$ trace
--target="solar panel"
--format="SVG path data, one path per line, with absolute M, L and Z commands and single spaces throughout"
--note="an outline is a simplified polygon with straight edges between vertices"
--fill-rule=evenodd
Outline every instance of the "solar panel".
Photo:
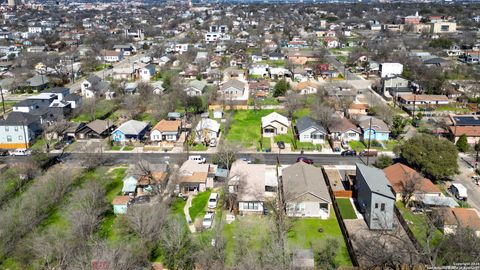
M 457 116 L 453 117 L 457 126 L 480 126 L 480 119 L 475 116 L 471 115 L 473 116 Z

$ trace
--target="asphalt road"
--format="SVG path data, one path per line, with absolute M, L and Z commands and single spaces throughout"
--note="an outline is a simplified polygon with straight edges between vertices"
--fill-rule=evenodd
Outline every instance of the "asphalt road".
M 185 153 L 104 153 L 107 161 L 107 165 L 132 164 L 140 160 L 145 160 L 154 163 L 163 163 L 167 162 L 171 164 L 178 164 L 187 159 L 188 155 Z M 268 165 L 273 165 L 277 163 L 277 156 L 281 164 L 291 164 L 295 163 L 300 155 L 298 154 L 281 154 L 279 155 L 275 153 L 239 153 L 236 158 L 246 158 L 259 163 L 264 163 Z M 366 157 L 346 157 L 335 154 L 316 154 L 312 155 L 306 154 L 302 156 L 313 160 L 315 165 L 353 165 L 356 163 L 366 163 Z M 82 153 L 69 153 L 63 158 L 64 162 L 81 163 L 82 161 Z M 20 162 L 27 159 L 25 157 L 17 156 L 19 157 L 1 157 L 0 160 L 6 163 Z M 210 162 L 214 154 L 200 154 Z M 370 158 L 370 165 L 374 162 L 376 158 Z
M 460 174 L 454 177 L 454 183 L 460 183 L 467 188 L 467 193 L 468 197 L 467 202 L 470 206 L 475 208 L 480 211 L 480 186 L 477 186 L 471 177 L 474 173 L 475 159 L 476 158 L 462 154 L 460 154 L 461 158 L 460 157 L 458 161 Z

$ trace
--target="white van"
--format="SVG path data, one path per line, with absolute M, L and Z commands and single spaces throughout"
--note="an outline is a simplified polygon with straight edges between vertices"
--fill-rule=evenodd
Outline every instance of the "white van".
M 14 156 L 26 156 L 31 155 L 31 150 L 23 149 L 16 149 L 12 151 L 9 151 L 9 155 Z
M 468 196 L 467 195 L 467 188 L 461 184 L 457 183 L 452 183 L 449 189 L 450 189 L 451 193 L 459 200 L 461 200 L 466 201 Z
M 218 203 L 218 193 L 211 193 L 211 194 L 208 201 L 208 208 L 216 208 Z
M 188 159 L 189 160 L 191 160 L 196 162 L 200 164 L 202 164 L 206 162 L 206 158 L 203 157 L 199 155 L 191 155 L 193 156 L 189 156 Z

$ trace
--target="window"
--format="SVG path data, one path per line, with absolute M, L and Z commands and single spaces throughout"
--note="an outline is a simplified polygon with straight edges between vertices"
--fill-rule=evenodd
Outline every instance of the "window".
M 328 203 L 320 203 L 320 209 L 326 211 L 330 210 L 329 209 L 329 207 Z
M 16 125 L 14 128 L 15 131 L 18 131 L 19 129 L 18 125 L 17 127 Z
M 7 126 L 5 126 L 5 131 L 8 132 L 9 131 L 9 127 Z
M 259 206 L 259 203 L 253 202 L 247 202 L 243 203 L 243 206 L 245 210 L 258 210 Z
M 7 137 L 7 142 L 12 142 L 12 138 L 9 134 Z
M 378 209 L 378 203 L 375 203 L 375 209 Z
M 18 140 L 23 140 L 23 136 L 21 135 L 19 135 L 18 138 Z
M 385 211 L 385 203 L 381 203 L 381 211 Z
M 265 186 L 265 191 L 268 192 L 275 192 L 277 191 L 277 187 L 271 186 Z

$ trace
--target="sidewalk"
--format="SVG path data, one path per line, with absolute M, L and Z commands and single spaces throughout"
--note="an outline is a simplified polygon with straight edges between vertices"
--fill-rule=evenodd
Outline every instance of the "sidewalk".
M 191 195 L 189 195 L 184 208 L 184 212 L 187 222 L 189 229 L 191 233 L 195 233 L 196 231 L 196 229 L 194 225 L 194 220 L 193 222 L 189 214 L 189 208 L 191 207 L 193 196 Z

